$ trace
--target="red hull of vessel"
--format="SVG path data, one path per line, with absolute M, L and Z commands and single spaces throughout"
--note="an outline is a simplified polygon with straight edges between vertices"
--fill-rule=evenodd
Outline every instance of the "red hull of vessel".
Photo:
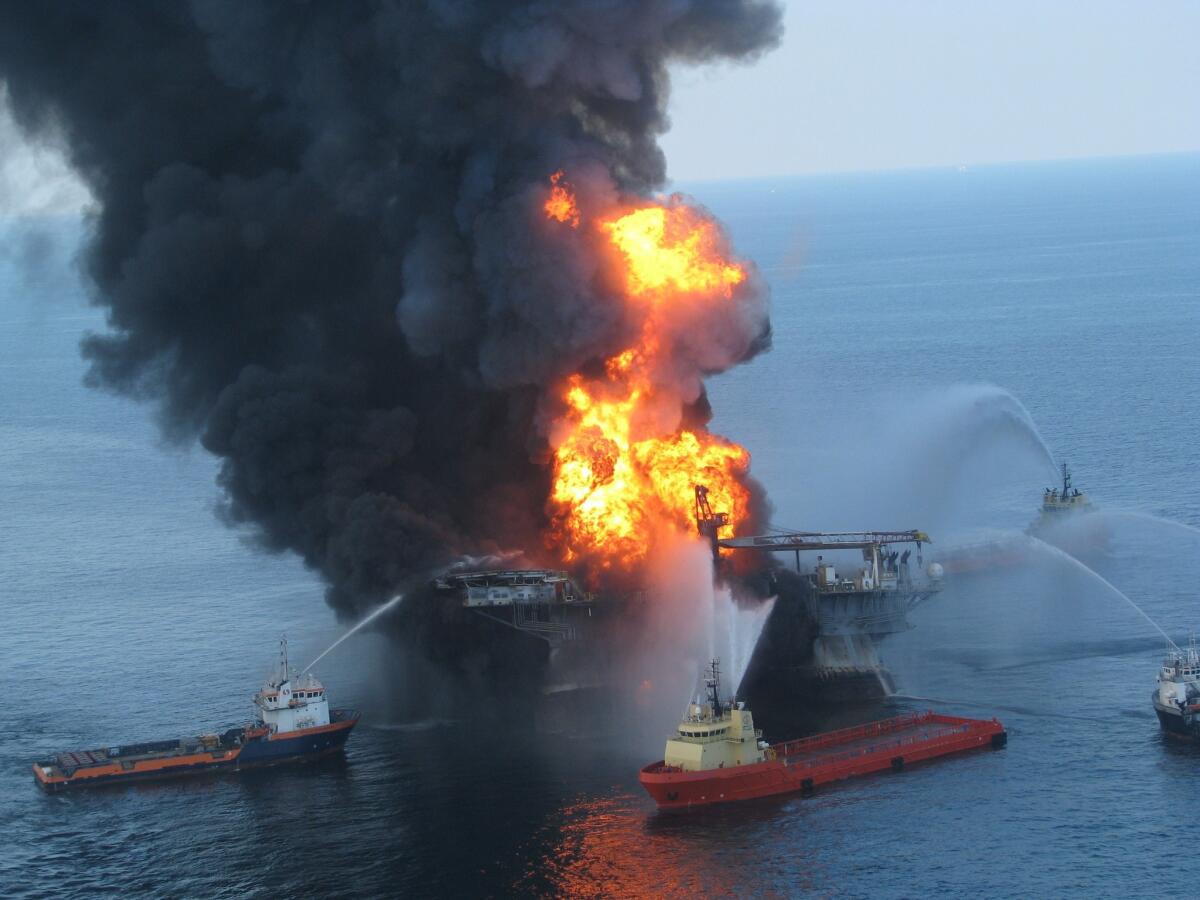
M 638 779 L 661 809 L 681 809 L 796 792 L 809 793 L 819 785 L 887 770 L 899 771 L 906 765 L 982 747 L 1003 747 L 1007 736 L 1000 722 L 947 716 L 928 712 L 897 717 L 772 746 L 772 758 L 759 763 L 723 769 L 686 771 L 657 762 L 642 768 Z

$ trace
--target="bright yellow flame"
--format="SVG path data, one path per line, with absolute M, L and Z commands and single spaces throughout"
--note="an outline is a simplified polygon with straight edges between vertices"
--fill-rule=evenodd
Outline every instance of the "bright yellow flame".
M 629 566 L 644 558 L 652 542 L 665 529 L 685 534 L 694 531 L 694 485 L 706 485 L 713 510 L 727 513 L 734 529 L 748 516 L 750 496 L 746 484 L 750 456 L 744 448 L 699 428 L 654 435 L 634 434 L 634 423 L 652 419 L 642 413 L 672 399 L 681 409 L 682 399 L 660 396 L 665 389 L 653 379 L 671 348 L 662 327 L 670 321 L 672 305 L 732 297 L 733 287 L 747 279 L 745 268 L 724 257 L 724 242 L 716 224 L 697 210 L 675 202 L 619 211 L 597 221 L 597 233 L 605 237 L 627 300 L 640 302 L 630 309 L 646 310 L 645 300 L 652 301 L 636 343 L 605 361 L 604 375 L 590 380 L 577 373 L 568 378 L 560 393 L 566 408 L 560 427 L 561 441 L 555 449 L 550 508 L 555 525 L 549 542 L 568 562 L 584 557 L 604 568 Z M 551 176 L 551 195 L 544 208 L 548 217 L 578 227 L 581 215 L 559 172 Z
M 734 286 L 745 280 L 746 274 L 743 268 L 724 259 L 719 252 L 720 237 L 715 224 L 685 205 L 643 207 L 600 223 L 600 227 L 624 257 L 626 264 L 626 290 L 633 296 L 653 295 L 661 296 L 674 292 L 718 292 L 730 297 Z
M 595 398 L 579 376 L 571 377 L 564 399 L 573 411 L 573 428 L 555 453 L 555 474 L 551 500 L 563 510 L 558 537 L 567 549 L 568 560 L 583 552 L 603 559 L 602 566 L 633 563 L 644 556 L 658 528 L 666 527 L 683 534 L 693 530 L 693 491 L 696 484 L 707 485 L 712 508 L 729 513 L 733 526 L 745 519 L 750 497 L 741 480 L 749 469 L 749 454 L 745 449 L 704 431 L 685 430 L 668 436 L 631 440 L 631 419 L 646 395 L 638 387 L 615 399 Z

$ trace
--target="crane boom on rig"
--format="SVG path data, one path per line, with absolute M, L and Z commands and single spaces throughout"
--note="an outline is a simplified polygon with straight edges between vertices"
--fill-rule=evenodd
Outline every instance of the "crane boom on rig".
M 708 490 L 705 486 L 697 484 L 695 488 L 695 513 L 698 531 L 701 535 L 709 540 L 713 554 L 714 562 L 719 558 L 719 530 L 728 525 L 729 521 L 728 513 L 722 512 L 714 513 L 708 499 Z
M 932 543 L 931 537 L 919 530 L 896 531 L 834 532 L 796 532 L 721 538 L 718 532 L 729 524 L 728 513 L 713 511 L 709 503 L 707 487 L 695 485 L 696 505 L 696 522 L 699 533 L 710 541 L 715 562 L 719 561 L 720 549 L 736 550 L 789 551 L 840 550 L 858 549 L 868 551 L 894 543 L 916 543 L 919 557 L 922 544 Z
M 845 685 L 857 695 L 878 698 L 894 691 L 892 679 L 880 660 L 875 643 L 912 627 L 907 614 L 940 591 L 942 569 L 936 563 L 923 571 L 922 546 L 932 542 L 927 533 L 917 530 L 843 532 L 799 532 L 721 537 L 720 530 L 730 525 L 730 515 L 712 510 L 707 489 L 698 483 L 695 487 L 696 528 L 710 543 L 715 568 L 720 566 L 722 551 L 795 552 L 795 574 L 773 564 L 765 567 L 767 591 L 775 600 L 763 632 L 766 647 L 761 658 L 757 646 L 753 660 L 767 659 L 748 668 L 749 690 L 775 690 L 779 684 L 807 697 L 830 690 L 832 685 Z M 862 563 L 847 565 L 843 553 L 837 561 L 817 554 L 815 564 L 802 566 L 801 551 L 856 551 L 861 551 Z M 908 562 L 916 549 L 916 571 Z M 916 544 L 901 549 L 895 544 Z
M 895 543 L 933 543 L 926 533 L 916 530 L 903 531 L 837 532 L 794 532 L 718 539 L 718 547 L 728 549 L 758 549 L 767 551 L 865 549 L 875 545 L 885 545 Z

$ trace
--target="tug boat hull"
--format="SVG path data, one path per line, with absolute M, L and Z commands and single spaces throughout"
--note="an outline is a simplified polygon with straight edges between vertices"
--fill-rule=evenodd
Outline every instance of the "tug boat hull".
M 662 810 L 677 810 L 796 792 L 808 794 L 823 784 L 887 770 L 900 771 L 907 765 L 974 749 L 1004 747 L 1008 736 L 998 720 L 979 720 L 925 712 L 901 716 L 772 746 L 763 762 L 725 768 L 689 771 L 657 762 L 642 768 L 638 780 Z
M 1163 732 L 1176 736 L 1200 741 L 1200 724 L 1197 720 L 1197 714 L 1200 709 L 1194 706 L 1183 709 L 1165 706 L 1158 701 L 1157 690 L 1151 698 L 1159 722 Z
M 1163 732 L 1167 734 L 1200 741 L 1200 652 L 1194 640 L 1189 647 L 1181 648 L 1172 643 L 1157 677 L 1157 686 L 1151 695 L 1151 701 Z
M 33 764 L 34 779 L 45 790 L 52 792 L 70 789 L 225 772 L 311 760 L 336 753 L 342 750 L 359 717 L 355 710 L 333 710 L 329 725 L 272 735 L 260 727 L 232 729 L 215 742 L 205 743 L 203 738 L 156 742 L 119 748 L 59 753 L 51 760 Z

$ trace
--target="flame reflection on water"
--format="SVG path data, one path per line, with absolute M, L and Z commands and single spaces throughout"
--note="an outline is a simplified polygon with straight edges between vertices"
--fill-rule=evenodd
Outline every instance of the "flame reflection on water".
M 794 842 L 794 829 L 779 830 L 780 822 L 800 814 L 794 798 L 776 798 L 685 813 L 658 813 L 649 810 L 648 801 L 624 792 L 605 797 L 583 800 L 563 808 L 556 829 L 558 840 L 514 888 L 517 893 L 528 891 L 576 897 L 719 896 L 753 895 L 766 897 L 819 896 L 830 893 L 812 879 L 821 866 L 797 866 L 797 856 L 804 856 L 804 848 Z M 780 865 L 764 864 L 763 844 L 777 844 Z M 793 834 L 786 849 L 778 841 L 784 832 Z M 796 876 L 797 867 L 809 873 L 799 880 Z

